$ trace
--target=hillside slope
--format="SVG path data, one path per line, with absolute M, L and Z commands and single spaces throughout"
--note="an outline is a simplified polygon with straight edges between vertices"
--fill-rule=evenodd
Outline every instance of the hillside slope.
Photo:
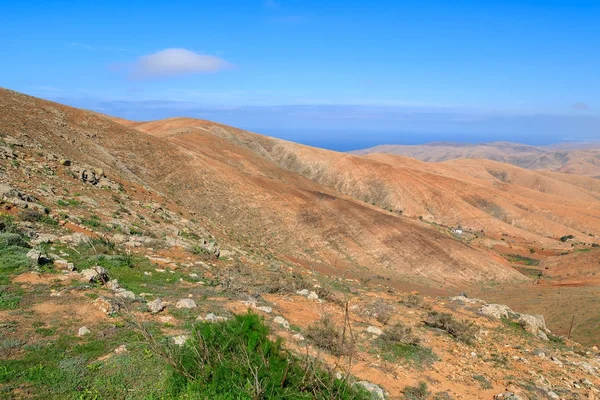
M 428 162 L 440 162 L 459 158 L 484 159 L 512 164 L 524 168 L 534 170 L 549 170 L 569 174 L 574 174 L 592 177 L 600 177 L 600 144 L 596 143 L 584 144 L 570 144 L 543 146 L 534 146 L 504 142 L 493 142 L 495 143 L 473 144 L 433 143 L 421 145 L 383 145 L 352 152 L 354 154 L 363 155 L 375 153 L 385 153 L 406 156 Z
M 136 182 L 186 208 L 217 236 L 262 253 L 270 253 L 310 268 L 334 269 L 340 272 L 382 276 L 416 283 L 454 286 L 485 281 L 519 281 L 525 278 L 509 267 L 505 260 L 488 251 L 476 249 L 427 224 L 393 214 L 343 195 L 280 166 L 269 155 L 277 143 L 271 139 L 215 124 L 195 123 L 192 128 L 186 119 L 181 127 L 168 121 L 158 123 L 161 132 L 165 125 L 170 129 L 168 134 L 153 132 L 152 136 L 93 113 L 75 109 L 2 89 L 0 93 L 0 122 L 4 128 L 4 134 L 64 158 L 102 168 L 107 175 Z
M 260 157 L 276 162 L 282 167 L 356 199 L 402 215 L 449 227 L 461 226 L 465 231 L 482 232 L 492 239 L 499 240 L 506 235 L 534 246 L 560 248 L 558 238 L 571 233 L 584 243 L 595 243 L 600 232 L 600 183 L 594 179 L 557 173 L 529 171 L 498 162 L 474 160 L 457 160 L 444 163 L 426 163 L 398 156 L 379 154 L 356 156 L 313 148 L 258 135 L 213 123 L 185 118 L 132 124 L 151 134 L 165 137 L 185 148 L 188 140 L 211 134 L 242 145 Z

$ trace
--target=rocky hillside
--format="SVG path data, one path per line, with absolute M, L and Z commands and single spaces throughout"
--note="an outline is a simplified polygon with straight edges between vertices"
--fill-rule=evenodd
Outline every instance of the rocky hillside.
M 550 332 L 543 317 L 458 294 L 458 287 L 494 286 L 532 281 L 495 253 L 470 245 L 442 228 L 372 206 L 281 167 L 273 158 L 268 137 L 260 146 L 245 141 L 249 134 L 213 124 L 205 134 L 151 135 L 98 115 L 6 91 L 0 92 L 0 398 L 143 398 L 319 398 L 492 399 L 595 398 L 600 380 L 600 354 L 597 347 L 587 347 Z

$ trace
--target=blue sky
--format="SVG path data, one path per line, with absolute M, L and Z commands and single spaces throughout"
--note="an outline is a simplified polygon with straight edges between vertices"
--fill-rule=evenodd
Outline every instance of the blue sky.
M 0 50 L 4 56 L 0 68 L 0 86 L 66 103 L 132 119 L 145 120 L 182 115 L 210 119 L 298 141 L 342 150 L 380 143 L 414 143 L 435 140 L 473 141 L 512 140 L 534 143 L 600 139 L 600 1 L 489 0 L 371 1 L 252 0 L 209 1 L 50 1 L 4 3 L 0 17 Z

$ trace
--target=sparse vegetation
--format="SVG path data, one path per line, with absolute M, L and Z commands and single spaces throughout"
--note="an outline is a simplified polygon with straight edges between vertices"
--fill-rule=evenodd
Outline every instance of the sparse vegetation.
M 232 320 L 216 324 L 212 323 L 200 323 L 195 326 L 191 337 L 186 345 L 182 347 L 166 344 L 154 346 L 155 351 L 172 367 L 169 392 L 173 398 L 194 398 L 198 397 L 216 399 L 247 398 L 264 399 L 269 398 L 368 399 L 369 395 L 358 387 L 354 387 L 343 380 L 337 379 L 313 359 L 301 359 L 283 349 L 281 339 L 273 341 L 268 338 L 268 329 L 257 315 L 253 314 L 236 315 Z
M 427 384 L 424 382 L 419 382 L 418 386 L 408 386 L 404 388 L 403 392 L 405 400 L 426 400 L 430 395 Z
M 566 242 L 571 239 L 574 239 L 574 235 L 570 234 L 568 235 L 562 236 L 559 240 L 564 243 L 565 242 Z
M 430 327 L 440 329 L 446 332 L 458 340 L 467 344 L 471 344 L 473 341 L 478 328 L 471 322 L 464 320 L 458 320 L 450 314 L 434 311 L 429 313 L 425 321 L 425 324 Z
M 318 347 L 336 356 L 342 356 L 350 354 L 354 345 L 348 335 L 345 335 L 342 329 L 337 327 L 330 315 L 325 315 L 319 321 L 308 327 L 307 332 L 307 337 Z

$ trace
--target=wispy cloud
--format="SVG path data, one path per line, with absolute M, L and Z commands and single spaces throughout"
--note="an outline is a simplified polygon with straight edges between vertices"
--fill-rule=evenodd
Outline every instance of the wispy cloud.
M 586 110 L 590 108 L 588 104 L 586 103 L 580 102 L 573 105 L 573 109 L 580 110 Z
M 179 48 L 169 48 L 147 55 L 140 57 L 134 62 L 125 66 L 129 71 L 129 78 L 136 79 L 155 78 L 207 73 L 216 72 L 233 66 L 226 61 L 216 56 L 201 54 L 185 49 Z

